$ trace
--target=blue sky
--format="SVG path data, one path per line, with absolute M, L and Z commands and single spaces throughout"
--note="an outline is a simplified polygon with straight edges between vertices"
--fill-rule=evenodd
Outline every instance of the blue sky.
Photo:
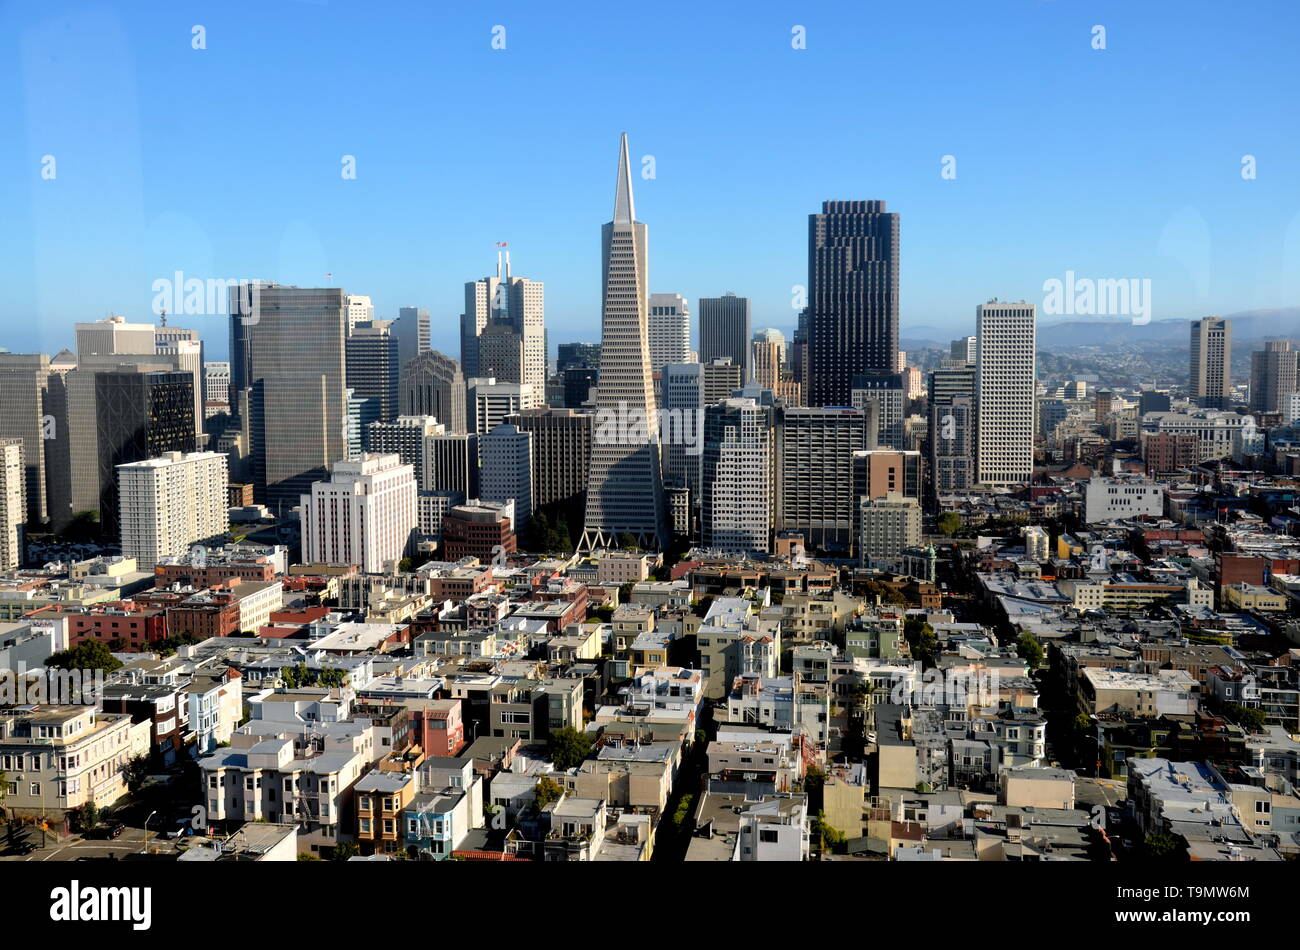
M 464 283 L 492 270 L 497 240 L 510 242 L 516 273 L 545 281 L 551 343 L 599 336 L 599 226 L 611 216 L 618 133 L 628 131 L 634 162 L 654 155 L 655 178 L 635 180 L 638 217 L 649 225 L 650 290 L 699 297 L 731 291 L 754 298 L 755 326 L 792 327 L 791 287 L 806 282 L 806 216 L 828 198 L 883 199 L 901 215 L 903 335 L 934 326 L 952 334 L 972 331 L 975 305 L 993 296 L 1040 301 L 1047 278 L 1151 278 L 1155 320 L 1300 304 L 1300 139 L 1294 75 L 1300 4 L 1188 2 L 693 3 L 483 2 L 456 5 L 301 1 L 41 4 L 0 3 L 0 118 L 7 129 L 0 164 L 0 347 L 51 352 L 72 342 L 71 323 L 116 313 L 151 320 L 152 282 L 161 277 L 263 278 L 309 286 L 326 282 L 372 296 L 382 318 L 411 303 L 431 309 L 435 345 L 453 354 Z M 175 319 L 204 331 L 213 357 L 226 351 L 225 321 L 212 316 Z M 342 156 L 356 156 L 356 180 L 341 177 Z M 1255 155 L 1257 178 L 1242 179 L 1242 156 Z M 956 179 L 940 177 L 943 155 L 956 157 Z M 192 49 L 192 26 L 204 26 L 207 49 Z M 1106 27 L 1106 50 L 1092 49 L 1092 28 Z M 791 48 L 793 26 L 806 28 L 806 49 Z M 493 50 L 493 26 L 505 26 L 506 49 Z M 43 156 L 54 155 L 56 177 L 42 178 Z

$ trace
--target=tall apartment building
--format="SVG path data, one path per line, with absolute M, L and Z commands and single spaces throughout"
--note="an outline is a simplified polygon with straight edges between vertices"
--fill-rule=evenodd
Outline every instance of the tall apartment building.
M 431 347 L 430 314 L 426 308 L 409 306 L 399 308 L 399 316 L 393 325 L 393 331 L 398 339 L 399 352 L 398 357 L 399 367 L 403 367 L 414 358 L 429 351 Z
M 942 403 L 931 403 L 927 439 L 929 449 L 931 485 L 935 494 L 940 495 L 967 491 L 975 486 L 975 416 L 974 401 L 971 396 L 955 396 Z
M 531 385 L 538 394 L 544 393 L 546 366 L 543 282 L 511 276 L 509 255 L 507 251 L 503 257 L 499 252 L 496 275 L 465 284 L 465 309 L 461 317 L 461 363 L 466 378 L 495 375 L 506 381 Z M 480 338 L 494 322 L 499 327 L 494 336 L 509 336 L 512 330 L 518 341 L 518 368 L 511 365 L 494 370 L 484 361 Z M 490 362 L 501 362 L 499 346 L 487 354 Z
M 477 377 L 468 380 L 469 430 L 476 433 L 485 434 L 502 423 L 508 414 L 537 407 L 539 403 L 538 394 L 530 385 L 499 380 L 494 377 Z
M 898 307 L 899 215 L 886 212 L 884 201 L 825 201 L 820 212 L 809 216 L 809 360 L 804 399 L 812 406 L 849 406 L 853 379 L 863 373 L 895 373 L 899 341 Z
M 27 516 L 25 500 L 26 482 L 22 439 L 0 438 L 0 571 L 12 571 L 22 566 L 24 526 Z
M 739 554 L 770 551 L 772 503 L 773 499 L 772 426 L 773 409 L 748 398 L 730 398 L 705 409 L 700 508 L 702 545 L 710 550 Z
M 122 555 L 135 558 L 141 570 L 149 570 L 164 557 L 184 557 L 195 544 L 209 545 L 223 543 L 229 526 L 227 502 L 228 478 L 226 455 L 216 452 L 169 453 L 162 456 L 117 466 Z
M 346 365 L 346 385 L 358 399 L 375 399 L 379 421 L 390 421 L 399 415 L 399 388 L 400 370 L 399 341 L 393 330 L 392 321 L 369 320 L 355 323 L 345 343 Z
M 255 496 L 260 503 L 287 507 L 298 503 L 316 481 L 326 476 L 329 465 L 347 456 L 346 337 L 352 304 L 343 288 L 307 288 L 270 284 L 258 288 L 256 308 L 243 301 L 243 290 L 232 288 L 232 380 L 247 388 L 249 445 Z
M 1278 412 L 1285 410 L 1287 397 L 1299 390 L 1297 357 L 1300 357 L 1300 352 L 1293 350 L 1291 341 L 1266 341 L 1265 349 L 1251 353 L 1250 410 L 1257 412 Z
M 691 349 L 691 315 L 689 305 L 685 297 L 679 294 L 651 294 L 648 303 L 648 341 L 652 373 L 661 372 L 666 364 L 690 363 L 693 359 Z
M 420 354 L 402 365 L 399 378 L 399 409 L 401 415 L 418 416 L 432 415 L 451 432 L 467 432 L 466 406 L 467 394 L 465 379 L 458 361 L 432 350 Z
M 647 334 L 647 254 L 645 225 L 635 219 L 627 136 L 621 139 L 613 219 L 602 228 L 602 336 L 600 380 L 597 390 L 597 427 L 593 447 L 583 535 L 579 547 L 582 551 L 619 546 L 625 536 L 643 548 L 663 550 L 668 541 L 668 527 L 663 490 L 658 426 Z M 619 437 L 602 439 L 600 427 L 601 413 L 625 419 L 636 417 L 632 427 L 622 427 Z
M 852 548 L 856 500 L 854 496 L 853 454 L 873 446 L 875 428 L 874 409 L 786 407 L 778 413 L 776 453 L 776 531 L 801 531 L 807 548 L 844 554 Z
M 568 409 L 535 408 L 509 414 L 504 422 L 532 435 L 532 504 L 534 509 L 551 504 L 579 504 L 585 495 L 590 464 L 593 418 L 592 414 Z
M 1206 317 L 1190 323 L 1189 394 L 1196 405 L 1202 408 L 1225 409 L 1229 407 L 1231 344 L 1231 325 L 1228 320 L 1218 317 Z
M 1032 477 L 1035 412 L 1036 313 L 1034 304 L 992 301 L 976 307 L 977 335 L 976 405 L 977 418 L 977 482 L 993 487 L 1020 485 Z
M 0 426 L 0 438 L 21 440 L 23 447 L 24 481 L 27 512 L 26 519 L 33 524 L 39 524 L 49 517 L 47 502 L 47 439 L 58 431 L 51 431 L 55 418 L 47 404 L 51 372 L 49 356 L 41 354 L 18 354 L 0 353 Z
M 301 497 L 303 558 L 306 562 L 342 565 L 356 564 L 365 573 L 390 573 L 408 552 L 417 523 L 417 490 L 413 466 L 402 464 L 398 456 L 369 454 L 359 460 L 338 462 L 333 466 L 329 480 L 312 483 L 311 492 Z
M 739 369 L 741 380 L 737 387 L 747 381 L 750 367 L 750 351 L 752 311 L 751 299 L 728 293 L 720 297 L 700 299 L 700 361 L 707 364 L 715 360 L 728 359 Z
M 515 510 L 515 531 L 521 534 L 525 532 L 533 509 L 532 452 L 532 435 L 514 425 L 502 423 L 480 438 L 480 475 L 479 496 L 481 500 L 499 503 L 513 502 Z
M 919 547 L 921 540 L 922 517 L 920 505 L 915 498 L 907 498 L 897 492 L 891 492 L 883 497 L 873 498 L 864 495 L 859 500 L 858 510 L 859 522 L 859 554 L 861 566 L 885 570 L 899 570 L 905 549 Z

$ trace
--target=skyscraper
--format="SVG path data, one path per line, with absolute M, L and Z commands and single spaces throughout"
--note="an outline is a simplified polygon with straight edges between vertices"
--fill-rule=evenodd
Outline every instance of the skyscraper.
M 1251 357 L 1250 410 L 1257 412 L 1278 412 L 1284 410 L 1287 398 L 1300 387 L 1297 381 L 1297 358 L 1300 354 L 1293 350 L 1290 341 L 1266 341 L 1264 350 L 1252 352 Z
M 658 427 L 649 354 L 647 322 L 647 254 L 645 225 L 635 219 L 627 136 L 622 135 L 613 220 L 602 227 L 602 345 L 595 434 L 581 550 L 616 547 L 627 534 L 638 546 L 662 550 L 668 539 L 663 492 Z
M 899 341 L 898 312 L 899 215 L 885 212 L 885 201 L 825 201 L 821 213 L 809 215 L 809 379 L 805 381 L 805 400 L 812 406 L 848 406 L 852 381 L 859 373 L 895 373 Z
M 742 386 L 748 379 L 751 362 L 750 350 L 752 305 L 749 298 L 738 297 L 733 293 L 728 293 L 721 297 L 700 299 L 700 361 L 706 364 L 715 360 L 728 358 L 739 368 Z
M 363 295 L 347 295 L 346 302 L 347 336 L 351 335 L 359 323 L 368 322 L 374 320 L 374 308 L 370 297 Z
M 753 381 L 763 387 L 776 393 L 779 389 L 785 364 L 786 346 L 784 335 L 778 330 L 769 328 L 755 332 L 751 345 L 752 355 Z
M 1231 343 L 1231 326 L 1228 320 L 1218 317 L 1207 317 L 1190 323 L 1189 394 L 1195 404 L 1203 408 L 1224 409 L 1229 407 Z
M 993 300 L 977 306 L 976 426 L 977 482 L 993 487 L 1020 485 L 1032 477 L 1035 412 L 1036 323 L 1035 305 L 1022 302 L 1012 303 Z
M 399 415 L 399 388 L 400 370 L 399 339 L 393 331 L 392 321 L 371 320 L 358 322 L 353 327 L 345 345 L 346 359 L 346 385 L 355 392 L 357 399 L 376 399 L 379 421 L 390 421 Z
M 178 369 L 191 373 L 194 378 L 196 445 L 202 445 L 206 440 L 204 433 L 206 390 L 206 376 L 204 368 L 204 347 L 197 330 L 164 324 L 154 327 L 155 353 L 163 355 L 176 356 Z
M 401 415 L 419 416 L 432 415 L 451 432 L 466 432 L 466 386 L 460 363 L 435 350 L 430 350 L 403 364 L 399 379 L 399 410 Z
M 691 334 L 689 305 L 685 297 L 679 294 L 651 294 L 648 306 L 648 337 L 652 372 L 661 372 L 665 364 L 691 362 Z
M 518 534 L 525 533 L 533 508 L 532 457 L 532 435 L 512 425 L 502 423 L 480 438 L 480 453 L 481 459 L 479 496 L 481 500 L 500 503 L 513 502 L 515 506 L 515 529 Z
M 503 422 L 506 414 L 536 407 L 540 401 L 530 385 L 508 382 L 491 377 L 481 377 L 468 380 L 468 418 L 470 431 L 484 435 Z
M 776 530 L 802 532 L 806 548 L 845 554 L 852 548 L 856 500 L 854 493 L 853 460 L 855 452 L 873 447 L 876 428 L 875 403 L 867 403 L 866 411 L 848 408 L 786 408 L 780 412 L 777 430 L 776 467 L 777 479 Z
M 411 359 L 430 350 L 431 345 L 430 324 L 430 315 L 426 308 L 408 307 L 399 307 L 399 316 L 393 327 L 399 343 L 398 367 L 404 367 Z
M 365 443 L 369 450 L 376 454 L 396 454 L 402 463 L 412 465 L 418 489 L 426 489 L 425 466 L 425 437 L 443 434 L 447 429 L 432 416 L 401 416 L 391 422 L 376 421 L 368 425 Z
M 237 298 L 242 291 L 232 288 L 232 327 L 238 322 L 247 356 L 246 385 L 255 496 L 261 504 L 295 506 L 313 483 L 325 477 L 329 465 L 347 457 L 346 339 L 349 301 L 342 288 L 307 288 L 270 284 L 260 286 L 257 310 L 240 316 Z M 240 361 L 234 350 L 237 340 L 232 338 L 232 381 Z
M 534 408 L 507 415 L 504 422 L 532 435 L 532 505 L 534 509 L 554 503 L 565 505 L 578 502 L 585 496 L 590 463 L 593 416 L 589 413 L 560 408 Z
M 44 421 L 51 410 L 47 407 L 48 391 L 51 376 L 49 356 L 41 354 L 14 354 L 2 353 L 0 359 L 0 438 L 16 438 L 22 441 L 27 520 L 38 525 L 48 517 L 46 437 L 56 435 Z
M 976 361 L 976 336 L 966 336 L 952 341 L 950 345 L 950 360 L 961 362 L 973 365 Z
M 543 283 L 511 275 L 509 252 L 498 252 L 497 274 L 465 284 L 465 310 L 461 317 L 461 361 L 465 377 L 494 376 L 504 381 L 532 385 L 539 395 L 545 392 L 546 366 Z M 491 326 L 488 349 L 484 351 L 482 339 Z

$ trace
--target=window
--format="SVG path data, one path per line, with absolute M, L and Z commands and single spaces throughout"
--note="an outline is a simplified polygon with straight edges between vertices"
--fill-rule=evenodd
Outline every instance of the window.
M 759 840 L 763 843 L 776 843 L 779 839 L 778 831 L 764 829 L 759 831 Z

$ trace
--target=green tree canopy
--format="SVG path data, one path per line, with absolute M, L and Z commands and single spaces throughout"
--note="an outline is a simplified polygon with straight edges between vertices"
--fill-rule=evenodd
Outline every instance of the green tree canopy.
M 122 666 L 122 662 L 114 657 L 107 646 L 101 641 L 87 640 L 71 648 L 52 654 L 46 661 L 47 667 L 69 670 L 73 669 L 84 670 L 101 670 L 106 673 L 114 671 Z
M 563 788 L 555 780 L 548 776 L 542 776 L 535 786 L 535 801 L 538 809 L 544 808 L 551 803 L 559 800 L 564 794 Z
M 549 747 L 552 764 L 558 769 L 566 770 L 577 766 L 588 757 L 594 744 L 591 736 L 570 726 L 566 726 L 551 733 Z

